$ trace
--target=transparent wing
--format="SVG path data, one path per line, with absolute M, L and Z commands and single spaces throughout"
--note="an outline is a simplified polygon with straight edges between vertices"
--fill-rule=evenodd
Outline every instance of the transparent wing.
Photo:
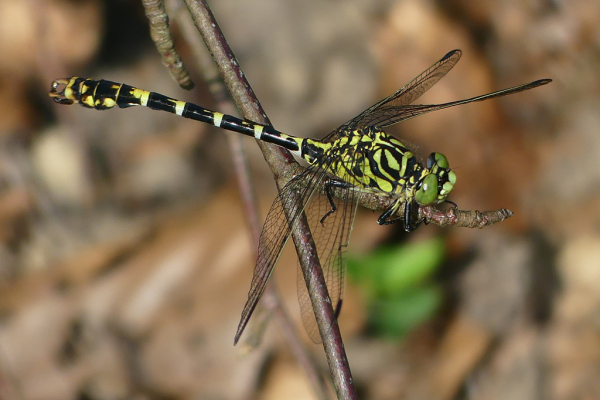
M 321 220 L 332 208 L 327 196 L 314 194 L 307 205 L 305 211 L 317 250 L 333 309 L 339 313 L 343 296 L 345 277 L 345 257 L 356 212 L 357 204 L 356 197 L 357 191 L 349 187 L 341 197 L 345 199 L 333 198 L 337 210 L 325 218 L 321 224 Z M 321 339 L 303 273 L 299 265 L 297 277 L 298 297 L 303 323 L 309 336 L 314 343 L 320 343 Z
M 275 265 L 291 233 L 291 229 L 303 211 L 306 213 L 310 228 L 316 247 L 334 309 L 339 310 L 344 289 L 345 269 L 345 257 L 354 218 L 356 212 L 358 191 L 351 186 L 343 189 L 336 189 L 339 196 L 345 200 L 333 197 L 337 210 L 325 218 L 322 225 L 321 220 L 331 208 L 328 198 L 320 193 L 324 193 L 325 182 L 332 178 L 325 172 L 327 166 L 332 160 L 324 156 L 323 163 L 313 165 L 286 184 L 275 200 L 269 212 L 260 237 L 258 259 L 255 267 L 247 302 L 244 307 L 235 338 L 235 344 L 239 340 L 262 294 Z M 299 300 L 303 322 L 308 334 L 315 343 L 321 342 L 320 336 L 302 273 L 299 270 Z M 291 210 L 289 222 L 284 213 L 284 206 Z M 296 203 L 296 198 L 301 200 Z
M 460 50 L 453 50 L 445 55 L 444 57 L 434 64 L 395 93 L 368 108 L 360 114 L 344 124 L 326 137 L 323 141 L 326 142 L 331 141 L 345 132 L 364 128 L 368 126 L 380 126 L 377 122 L 389 115 L 388 110 L 412 103 L 433 86 L 449 72 L 459 60 L 462 54 Z
M 372 125 L 380 128 L 384 128 L 399 122 L 427 113 L 438 110 L 468 103 L 482 101 L 493 98 L 508 95 L 527 90 L 549 83 L 551 79 L 543 79 L 529 83 L 510 88 L 505 89 L 467 99 L 440 104 L 426 105 L 393 105 L 377 110 L 376 115 L 369 118 Z
M 295 223 L 321 181 L 327 177 L 324 171 L 314 167 L 308 168 L 301 174 L 289 181 L 280 192 L 273 203 L 267 217 L 260 236 L 257 262 L 255 267 L 247 300 L 243 309 L 240 321 L 235 335 L 234 344 L 237 343 L 247 324 L 262 294 L 275 265 L 291 233 L 291 227 Z M 289 221 L 283 209 L 291 210 Z

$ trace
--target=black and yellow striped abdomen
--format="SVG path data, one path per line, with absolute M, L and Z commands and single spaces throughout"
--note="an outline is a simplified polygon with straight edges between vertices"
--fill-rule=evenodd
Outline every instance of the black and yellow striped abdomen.
M 66 79 L 60 79 L 53 82 L 50 95 L 57 102 L 63 104 L 70 104 L 77 103 L 85 107 L 100 110 L 104 110 L 116 107 L 125 108 L 136 106 L 142 106 L 157 110 L 164 111 L 209 124 L 281 146 L 299 155 L 301 139 L 282 133 L 269 126 L 262 125 L 210 110 L 192 103 L 174 99 L 158 93 L 147 91 L 128 85 L 105 80 L 95 80 L 76 77 Z M 61 85 L 65 86 L 61 90 L 57 90 Z

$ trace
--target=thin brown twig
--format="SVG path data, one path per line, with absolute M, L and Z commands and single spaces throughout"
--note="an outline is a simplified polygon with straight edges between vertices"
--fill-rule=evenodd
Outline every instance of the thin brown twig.
M 329 399 L 327 386 L 317 368 L 308 351 L 302 342 L 278 294 L 274 281 L 270 281 L 263 295 L 263 303 L 270 312 L 274 314 L 279 322 L 290 349 L 305 372 L 313 391 L 318 399 Z M 233 115 L 237 112 L 230 99 L 206 48 L 197 35 L 197 31 L 188 16 L 182 10 L 175 10 L 175 17 L 182 29 L 183 35 L 192 46 L 196 62 L 205 80 L 209 84 L 208 88 L 217 104 L 217 109 Z M 248 227 L 252 237 L 253 247 L 256 251 L 259 244 L 260 231 L 259 214 L 254 190 L 249 172 L 249 167 L 246 155 L 243 149 L 242 138 L 236 134 L 227 134 L 228 139 L 233 157 L 233 162 L 244 209 L 244 213 Z M 260 342 L 260 334 L 253 335 L 255 348 Z
M 336 319 L 333 311 L 322 271 L 318 262 L 317 252 L 304 215 L 299 221 L 292 233 L 292 238 L 296 247 L 321 334 L 333 382 L 338 398 L 343 399 L 356 399 L 357 396 Z M 216 63 L 227 88 L 245 118 L 264 124 L 270 123 L 241 71 L 237 62 L 205 1 L 185 0 L 192 17 Z M 281 176 L 290 173 L 285 171 L 296 163 L 288 152 L 265 143 L 258 143 L 275 176 L 279 188 L 283 187 Z M 289 210 L 283 210 L 288 214 Z
M 420 218 L 426 223 L 432 223 L 442 227 L 445 226 L 474 228 L 482 228 L 505 220 L 513 215 L 512 211 L 506 209 L 502 209 L 490 211 L 466 210 L 460 210 L 454 207 L 444 211 L 443 211 L 430 206 L 426 207 L 420 207 L 419 212 Z
M 455 207 L 444 210 L 437 209 L 435 204 L 426 206 L 419 206 L 419 221 L 428 224 L 434 224 L 442 227 L 449 226 L 453 227 L 480 228 L 501 222 L 513 215 L 513 212 L 507 209 L 502 209 L 485 211 L 473 210 L 461 210 Z M 353 197 L 361 206 L 374 211 L 385 211 L 397 200 L 394 194 L 377 193 L 364 191 L 358 194 L 352 194 Z M 285 183 L 306 170 L 301 166 L 298 165 L 294 168 L 290 168 L 287 175 L 284 178 Z M 334 187 L 329 189 L 332 194 L 342 200 L 347 200 L 350 193 L 346 190 Z M 394 216 L 403 216 L 406 204 L 401 204 Z M 322 185 L 315 190 L 325 196 L 325 187 Z
M 182 88 L 189 90 L 193 88 L 194 84 L 179 55 L 175 48 L 172 35 L 169 24 L 169 19 L 164 7 L 162 0 L 141 0 L 145 10 L 145 14 L 149 21 L 150 30 L 150 34 L 161 57 L 163 63 L 170 73 L 173 78 L 177 81 Z

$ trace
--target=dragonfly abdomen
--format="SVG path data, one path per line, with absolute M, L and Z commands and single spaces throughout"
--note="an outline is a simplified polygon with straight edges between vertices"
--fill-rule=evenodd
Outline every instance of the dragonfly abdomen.
M 100 110 L 104 110 L 116 107 L 125 108 L 136 106 L 142 106 L 157 110 L 164 111 L 249 136 L 283 147 L 300 156 L 300 145 L 302 140 L 278 131 L 270 126 L 262 125 L 210 110 L 192 103 L 174 99 L 161 94 L 140 89 L 128 85 L 105 80 L 95 80 L 76 77 L 68 79 L 60 79 L 53 82 L 50 94 L 58 103 L 65 104 L 77 103 L 85 107 Z M 63 91 L 58 91 L 59 85 L 64 85 Z

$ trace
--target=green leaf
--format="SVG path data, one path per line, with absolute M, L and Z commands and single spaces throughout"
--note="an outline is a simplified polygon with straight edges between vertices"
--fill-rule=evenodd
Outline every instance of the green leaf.
M 390 247 L 378 250 L 361 259 L 349 259 L 348 264 L 348 272 L 352 279 L 360 286 L 366 289 L 370 296 L 379 297 L 394 297 L 398 293 L 419 285 L 428 279 L 442 262 L 444 254 L 444 244 L 442 239 L 434 238 L 429 240 L 413 243 L 400 247 Z
M 378 335 L 396 338 L 400 338 L 404 336 L 413 329 L 429 319 L 438 311 L 441 305 L 443 297 L 441 289 L 435 285 L 431 285 L 426 287 L 406 293 L 394 299 L 384 299 L 373 302 L 370 307 L 369 324 L 373 331 Z
M 402 247 L 396 251 L 386 261 L 387 268 L 383 271 L 382 278 L 381 293 L 385 296 L 394 297 L 396 293 L 404 291 L 419 285 L 428 279 L 432 275 L 443 260 L 444 254 L 444 244 L 442 239 L 438 238 L 411 244 Z

